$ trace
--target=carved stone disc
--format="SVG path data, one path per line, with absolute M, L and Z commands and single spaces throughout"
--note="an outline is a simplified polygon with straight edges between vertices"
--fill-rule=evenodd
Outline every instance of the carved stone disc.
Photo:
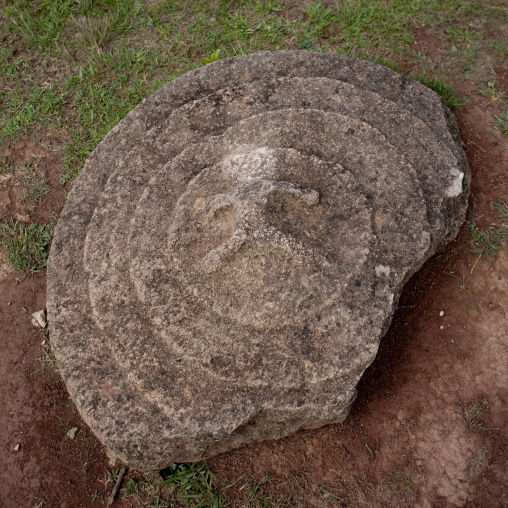
M 358 381 L 375 356 L 405 282 L 436 250 L 455 237 L 464 218 L 469 190 L 469 170 L 453 117 L 435 92 L 384 67 L 338 55 L 288 51 L 241 56 L 213 63 L 176 79 L 140 104 L 108 134 L 86 163 L 73 188 L 56 230 L 48 267 L 48 312 L 52 346 L 70 393 L 85 421 L 108 448 L 125 462 L 139 469 L 163 468 L 174 462 L 196 461 L 249 442 L 281 437 L 302 428 L 312 428 L 344 420 L 354 399 Z

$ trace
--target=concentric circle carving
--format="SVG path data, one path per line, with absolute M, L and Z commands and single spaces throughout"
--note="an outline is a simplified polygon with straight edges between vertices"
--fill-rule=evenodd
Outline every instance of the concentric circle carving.
M 221 61 L 189 73 L 161 89 L 133 110 L 103 141 L 88 160 L 69 197 L 56 231 L 48 272 L 48 306 L 52 343 L 70 392 L 86 422 L 110 449 L 128 463 L 143 470 L 166 466 L 172 462 L 198 460 L 245 443 L 286 435 L 300 428 L 312 428 L 344 419 L 353 400 L 358 379 L 375 357 L 379 341 L 386 330 L 403 284 L 438 248 L 455 236 L 465 213 L 470 175 L 453 118 L 434 92 L 387 69 L 347 57 L 295 51 L 257 54 Z

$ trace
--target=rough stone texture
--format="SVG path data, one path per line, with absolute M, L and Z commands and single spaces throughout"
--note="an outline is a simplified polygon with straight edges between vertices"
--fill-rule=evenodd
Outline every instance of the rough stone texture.
M 196 461 L 249 442 L 281 437 L 302 428 L 314 428 L 346 418 L 360 377 L 376 355 L 379 341 L 386 331 L 403 285 L 426 260 L 455 235 L 464 218 L 469 190 L 469 170 L 453 117 L 436 94 L 420 84 L 374 64 L 341 56 L 297 51 L 262 53 L 220 61 L 184 75 L 145 100 L 111 131 L 88 160 L 72 190 L 57 227 L 48 267 L 48 308 L 51 342 L 69 391 L 85 421 L 114 454 L 139 469 L 162 468 L 173 462 Z

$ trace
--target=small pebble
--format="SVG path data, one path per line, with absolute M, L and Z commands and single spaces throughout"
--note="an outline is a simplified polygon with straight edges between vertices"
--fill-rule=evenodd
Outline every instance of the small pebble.
M 439 315 L 442 316 L 444 315 L 444 311 L 440 311 Z
M 41 310 L 36 312 L 32 314 L 32 321 L 34 325 L 34 326 L 43 328 L 44 329 L 47 325 L 47 323 L 46 310 L 44 309 Z
M 442 326 L 440 326 L 441 331 L 444 327 Z

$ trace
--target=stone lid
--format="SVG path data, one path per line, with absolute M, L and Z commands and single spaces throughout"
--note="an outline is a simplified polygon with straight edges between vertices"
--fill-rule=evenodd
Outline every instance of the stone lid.
M 355 396 L 358 380 L 376 355 L 379 341 L 387 330 L 403 284 L 434 252 L 455 236 L 464 218 L 469 190 L 469 170 L 453 116 L 433 91 L 384 67 L 339 55 L 283 50 L 225 59 L 185 74 L 143 101 L 103 139 L 86 163 L 71 192 L 57 226 L 48 264 L 47 306 L 51 343 L 69 391 L 85 422 L 111 451 L 131 466 L 141 469 L 163 468 L 174 462 L 196 461 L 249 442 L 281 437 L 302 428 L 313 428 L 344 419 Z

